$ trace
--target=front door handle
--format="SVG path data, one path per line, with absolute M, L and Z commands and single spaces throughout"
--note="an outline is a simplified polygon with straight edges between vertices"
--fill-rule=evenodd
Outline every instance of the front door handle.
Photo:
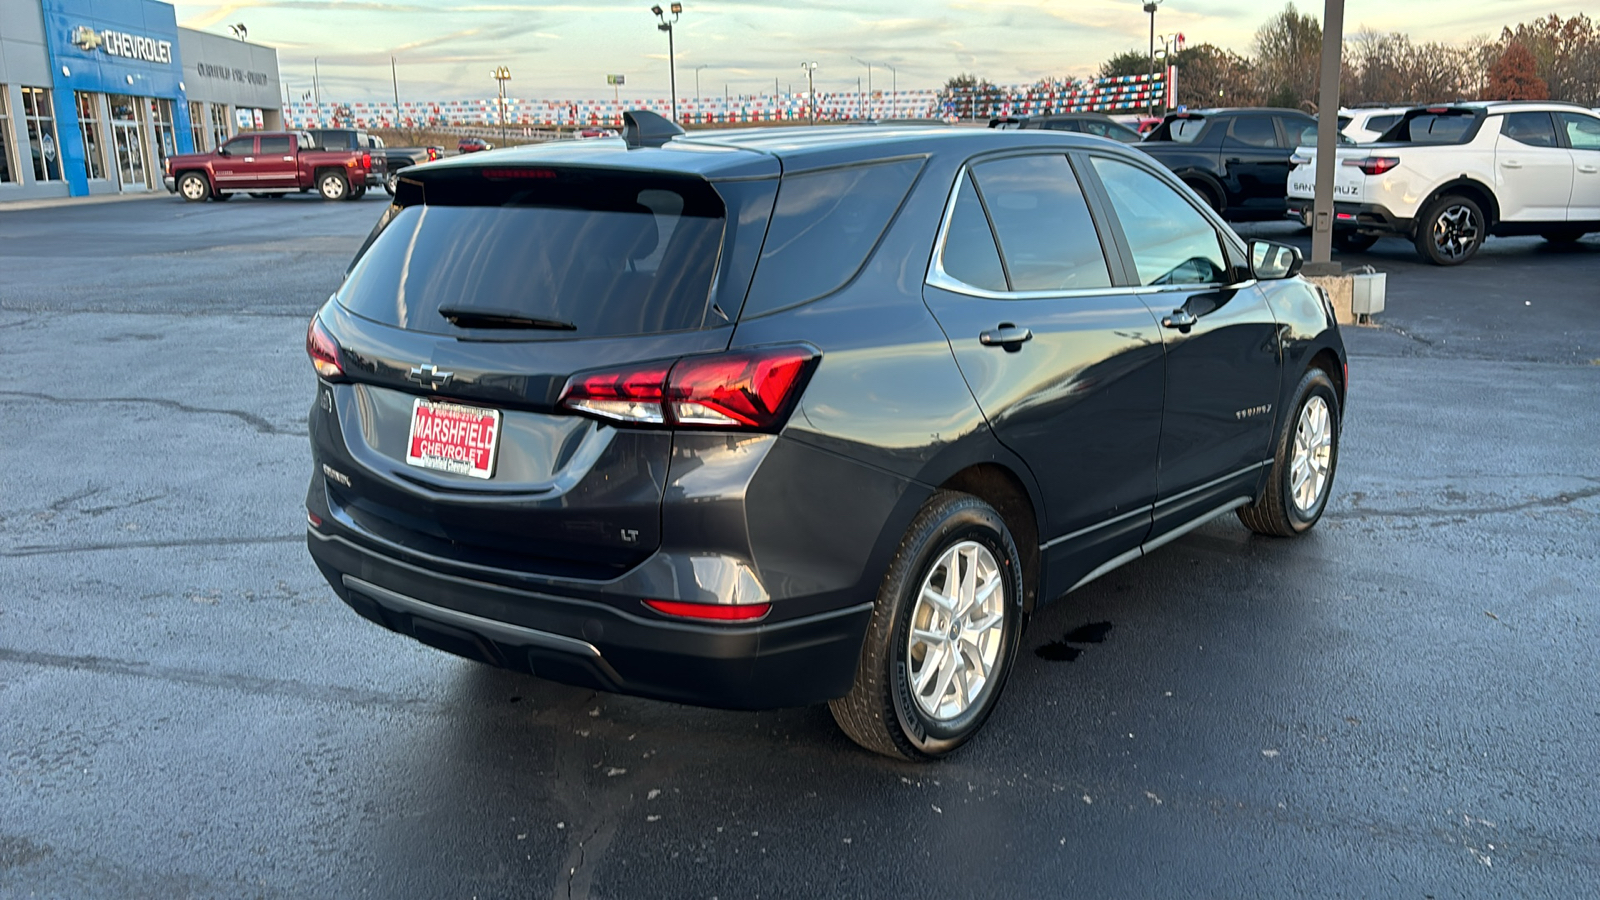
M 1161 323 L 1164 328 L 1177 329 L 1184 333 L 1188 333 L 1191 328 L 1198 322 L 1198 318 L 1192 313 L 1184 309 L 1174 309 L 1171 314 L 1162 318 Z
M 1576 168 L 1579 173 L 1592 174 L 1600 173 L 1600 167 L 1589 165 L 1580 165 Z
M 1031 340 L 1032 334 L 1030 329 L 1008 323 L 1001 323 L 997 329 L 983 332 L 979 335 L 980 343 L 986 346 L 1001 346 L 1008 352 L 1016 352 L 1020 351 L 1022 343 Z

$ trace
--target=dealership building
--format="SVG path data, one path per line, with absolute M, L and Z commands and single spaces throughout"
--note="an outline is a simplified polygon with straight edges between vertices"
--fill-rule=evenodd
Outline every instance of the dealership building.
M 0 0 L 0 201 L 161 190 L 164 161 L 171 154 L 212 149 L 239 130 L 281 128 L 282 93 L 275 49 L 176 26 L 174 6 L 154 0 Z

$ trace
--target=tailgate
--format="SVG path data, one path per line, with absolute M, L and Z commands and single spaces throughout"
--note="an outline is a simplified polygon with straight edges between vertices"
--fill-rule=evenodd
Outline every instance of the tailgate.
M 1366 148 L 1340 147 L 1337 152 L 1338 163 L 1335 167 L 1334 198 L 1337 202 L 1363 202 L 1366 176 L 1355 166 L 1345 164 L 1347 160 L 1359 160 L 1371 155 Z M 1287 194 L 1288 199 L 1310 201 L 1315 199 L 1317 150 L 1310 146 L 1300 146 L 1290 159 L 1295 163 L 1288 177 Z

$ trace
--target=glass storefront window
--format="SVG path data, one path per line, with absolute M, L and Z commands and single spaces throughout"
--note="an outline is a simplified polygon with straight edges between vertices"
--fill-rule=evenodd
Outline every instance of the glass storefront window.
M 19 178 L 13 166 L 13 160 L 11 152 L 12 134 L 8 103 L 8 90 L 6 85 L 0 83 L 0 184 L 17 182 Z
M 60 152 L 56 129 L 50 89 L 24 86 L 21 90 L 23 101 L 23 113 L 35 180 L 41 182 L 59 181 L 63 179 Z
M 149 101 L 157 155 L 156 168 L 164 169 L 165 159 L 177 153 L 173 106 L 171 99 L 154 99 Z
M 229 121 L 229 114 L 228 107 L 224 104 L 213 104 L 210 108 L 210 123 L 213 147 L 220 147 L 232 134 Z
M 193 152 L 200 153 L 205 152 L 211 146 L 207 140 L 205 109 L 203 102 L 189 101 L 188 105 L 193 145 Z
M 140 113 L 143 99 L 124 95 L 108 95 L 107 99 L 110 115 L 111 144 L 115 154 L 117 168 L 122 190 L 141 190 L 150 186 L 145 145 L 142 133 L 143 117 Z
M 77 112 L 84 145 L 84 161 L 86 177 L 91 180 L 106 179 L 106 167 L 99 99 L 96 94 L 76 92 Z

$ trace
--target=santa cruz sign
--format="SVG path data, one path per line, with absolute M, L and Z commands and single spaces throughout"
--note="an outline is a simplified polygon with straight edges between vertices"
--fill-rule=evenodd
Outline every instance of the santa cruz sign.
M 97 32 L 86 26 L 77 26 L 72 33 L 72 43 L 84 51 L 92 52 L 97 49 L 109 55 L 160 64 L 170 64 L 172 60 L 172 45 L 170 41 L 155 39 L 108 29 Z

